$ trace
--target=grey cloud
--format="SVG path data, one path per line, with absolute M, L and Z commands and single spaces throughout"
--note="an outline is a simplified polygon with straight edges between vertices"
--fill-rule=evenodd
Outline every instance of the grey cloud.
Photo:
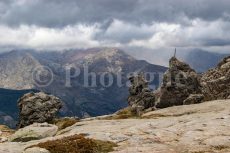
M 125 22 L 114 20 L 109 20 L 109 21 L 104 23 L 99 27 L 101 30 L 95 34 L 94 40 L 95 39 L 100 41 L 107 40 L 112 41 L 120 43 L 128 43 L 130 40 L 135 39 L 135 40 L 148 39 L 153 35 L 154 31 L 149 28 L 151 27 L 146 26 L 144 27 L 140 25 L 132 24 Z
M 230 1 L 226 0 L 195 0 L 191 1 L 179 0 L 131 0 L 69 0 L 65 1 L 61 0 L 8 0 L 10 1 L 3 0 L 0 4 L 0 8 L 4 5 L 4 11 L 0 11 L 1 14 L 0 23 L 10 25 L 31 24 L 50 27 L 60 27 L 77 23 L 82 23 L 91 24 L 97 22 L 101 23 L 107 20 L 113 19 L 117 19 L 133 23 L 143 24 L 144 23 L 152 23 L 153 21 L 166 22 L 183 22 L 183 17 L 192 18 L 200 18 L 204 20 L 215 20 L 219 18 L 226 18 L 226 14 L 230 14 Z
M 230 46 L 230 35 L 227 33 L 230 29 L 230 0 L 194 0 L 190 1 L 186 0 L 0 0 L 0 48 L 7 48 L 10 46 L 16 47 L 47 48 L 69 48 L 102 46 L 106 45 L 110 46 L 117 45 L 120 47 L 128 47 L 132 46 L 138 50 L 154 49 L 156 54 L 163 45 L 168 51 L 168 47 L 180 46 L 184 49 L 194 47 Z M 165 52 L 161 54 L 166 54 L 166 50 Z
M 63 26 L 74 23 L 77 21 L 73 19 L 77 13 L 78 14 L 79 9 L 75 1 L 70 1 L 66 4 L 65 1 L 52 1 L 40 0 L 28 1 L 28 0 L 24 3 L 21 4 L 20 1 L 13 1 L 9 6 L 9 7 L 5 13 L 1 15 L 1 19 L 0 21 L 2 24 L 6 24 L 10 26 L 15 26 L 23 24 L 30 25 L 34 25 L 52 27 L 56 27 Z

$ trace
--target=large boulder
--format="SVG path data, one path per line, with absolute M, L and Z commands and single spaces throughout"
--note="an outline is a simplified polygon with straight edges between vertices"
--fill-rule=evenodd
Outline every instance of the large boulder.
M 35 123 L 31 125 L 20 129 L 13 134 L 13 135 L 9 137 L 9 141 L 16 142 L 27 142 L 29 141 L 42 139 L 48 137 L 54 136 L 57 132 L 58 131 L 58 127 L 55 125 L 50 124 L 46 123 Z
M 155 106 L 155 99 L 154 95 L 151 91 L 148 86 L 148 82 L 145 79 L 143 74 L 138 74 L 137 76 L 133 76 L 129 78 L 131 85 L 129 89 L 130 95 L 128 98 L 128 103 L 130 107 L 132 107 L 134 112 L 138 115 L 140 115 L 142 111 Z
M 205 97 L 205 101 L 210 100 L 225 99 L 230 98 L 230 56 L 224 58 L 217 66 L 216 68 L 210 70 L 203 74 L 201 79 L 202 91 Z
M 50 123 L 51 122 L 55 119 L 57 114 L 59 110 L 62 106 L 62 103 L 60 99 L 52 95 L 48 95 L 42 92 L 38 92 L 40 93 L 30 93 L 26 94 L 22 97 L 19 99 L 18 104 L 20 110 L 18 128 L 21 128 L 30 125 L 34 123 L 42 123 L 46 122 Z
M 160 88 L 155 92 L 156 100 L 156 107 L 159 108 L 163 108 L 172 106 L 177 105 L 183 105 L 184 100 L 188 98 L 190 94 L 196 94 L 201 93 L 201 87 L 199 81 L 199 75 L 187 64 L 178 60 L 177 58 L 173 57 L 172 57 L 169 62 L 169 68 L 166 72 L 163 77 L 163 82 Z

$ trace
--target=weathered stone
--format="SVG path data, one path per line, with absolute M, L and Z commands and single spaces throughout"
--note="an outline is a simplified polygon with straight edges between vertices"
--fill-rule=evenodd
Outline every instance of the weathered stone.
M 218 100 L 216 101 L 207 102 L 194 105 L 187 105 L 171 107 L 150 112 L 144 114 L 142 119 L 109 120 L 98 119 L 84 120 L 72 126 L 60 131 L 59 135 L 35 141 L 31 141 L 23 143 L 19 142 L 7 142 L 0 144 L 0 153 L 21 153 L 27 148 L 45 142 L 60 139 L 77 134 L 83 134 L 90 138 L 100 140 L 117 142 L 118 147 L 114 148 L 113 153 L 140 153 L 138 152 L 147 153 L 230 153 L 229 140 L 230 132 L 229 128 L 230 122 L 230 117 L 229 113 L 230 109 L 230 100 Z
M 137 115 L 140 115 L 144 110 L 149 108 L 154 107 L 155 103 L 155 97 L 154 95 L 148 87 L 148 83 L 145 79 L 143 74 L 138 74 L 137 76 L 133 76 L 129 78 L 130 82 L 131 82 L 131 86 L 129 89 L 130 95 L 128 98 L 128 102 L 130 107 L 132 107 Z
M 208 100 L 224 99 L 228 99 L 230 96 L 230 56 L 225 58 L 218 64 L 219 65 L 215 68 L 210 70 L 202 75 L 201 82 L 202 87 L 202 91 L 205 97 L 206 102 Z
M 26 94 L 22 97 L 19 99 L 18 104 L 20 110 L 19 119 L 18 128 L 21 128 L 27 126 L 31 124 L 36 123 L 52 122 L 60 108 L 62 107 L 62 103 L 60 99 L 52 95 L 48 95 L 42 92 L 38 92 L 40 93 L 30 93 Z
M 202 94 L 191 94 L 188 98 L 184 100 L 183 104 L 185 105 L 194 104 L 200 103 L 204 101 L 204 95 Z
M 221 147 L 225 148 L 224 147 L 228 148 L 230 145 L 230 136 L 217 136 L 215 137 L 214 137 L 207 139 L 203 141 L 204 144 L 209 145 L 213 147 Z
M 57 133 L 58 129 L 58 127 L 54 125 L 46 123 L 35 123 L 31 125 L 20 129 L 15 133 L 11 136 L 9 137 L 9 141 L 18 142 L 25 142 L 33 140 L 38 140 L 44 138 L 53 136 Z
M 148 84 L 144 78 L 141 74 L 135 77 L 131 77 L 130 81 L 132 85 L 129 90 L 130 94 L 128 99 L 129 105 L 135 109 L 137 114 L 140 114 L 146 110 L 150 108 L 164 108 L 172 106 L 188 104 L 194 104 L 209 100 L 226 99 L 230 99 L 230 56 L 225 58 L 218 64 L 217 68 L 212 69 L 202 75 L 197 74 L 189 65 L 185 63 L 180 61 L 176 58 L 172 57 L 169 62 L 169 68 L 164 75 L 162 84 L 158 90 L 151 92 L 148 88 Z
M 8 139 L 8 138 L 3 136 L 3 138 L 1 135 L 0 139 L 0 143 L 6 142 Z
M 35 147 L 31 148 L 26 149 L 23 153 L 51 153 L 49 151 L 43 148 Z
M 172 57 L 169 62 L 170 67 L 169 68 L 166 72 L 163 77 L 163 82 L 161 87 L 155 92 L 156 100 L 156 107 L 159 108 L 163 108 L 172 106 L 177 105 L 183 105 L 183 101 L 191 94 L 196 94 L 201 92 L 200 87 L 199 79 L 199 75 L 187 64 L 180 61 L 174 57 Z
M 0 143 L 2 143 L 8 141 L 8 137 L 11 136 L 14 132 L 14 130 L 13 130 L 8 127 L 4 125 L 0 125 Z

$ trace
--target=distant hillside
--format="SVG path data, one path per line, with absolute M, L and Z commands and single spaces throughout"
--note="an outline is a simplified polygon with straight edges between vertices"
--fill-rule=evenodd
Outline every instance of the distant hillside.
M 166 67 L 151 64 L 143 60 L 138 60 L 128 55 L 124 51 L 114 48 L 91 48 L 93 49 L 79 50 L 71 50 L 60 52 L 40 52 L 24 50 L 8 52 L 9 53 L 0 54 L 0 88 L 17 89 L 17 90 L 28 89 L 35 89 L 47 92 L 59 97 L 64 101 L 65 105 L 61 111 L 61 115 L 66 116 L 77 116 L 82 117 L 90 115 L 90 116 L 94 116 L 113 113 L 127 105 L 128 90 L 127 86 L 117 86 L 117 79 L 119 79 L 116 74 L 122 74 L 121 79 L 122 83 L 126 84 L 128 81 L 127 74 L 134 72 L 147 72 L 162 73 L 166 71 Z M 37 86 L 32 79 L 32 74 L 33 70 L 41 66 L 47 66 L 54 72 L 53 81 L 49 86 L 43 87 Z M 97 80 L 97 87 L 88 87 L 84 86 L 84 69 L 86 65 L 89 73 L 95 73 Z M 81 73 L 80 75 L 71 79 L 71 87 L 65 87 L 67 66 L 80 69 Z M 104 87 L 100 82 L 99 76 L 103 73 L 109 73 L 114 77 L 114 81 L 112 85 L 108 87 Z M 155 77 L 154 81 L 150 82 L 152 86 L 158 86 L 159 78 Z M 15 108 L 10 106 L 8 111 L 5 109 L 0 111 L 12 113 Z M 107 75 L 104 80 L 108 80 Z M 15 116 L 15 113 L 9 115 Z
M 19 111 L 17 105 L 17 101 L 20 97 L 26 93 L 33 91 L 36 92 L 36 90 L 14 90 L 4 89 L 0 89 L 0 124 L 5 124 L 11 127 L 14 127 L 16 123 L 15 121 L 16 121 L 18 117 L 18 113 Z
M 214 53 L 202 50 L 191 50 L 187 55 L 184 60 L 185 61 L 189 64 L 190 64 L 192 68 L 193 68 L 198 72 L 204 72 L 211 68 L 215 67 L 220 61 L 222 59 L 228 55 L 230 55 L 230 53 L 228 54 L 224 54 Z

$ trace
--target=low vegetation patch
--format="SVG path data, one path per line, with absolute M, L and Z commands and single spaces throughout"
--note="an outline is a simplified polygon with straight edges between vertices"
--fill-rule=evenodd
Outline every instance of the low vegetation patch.
M 113 151 L 113 147 L 116 147 L 117 145 L 115 143 L 107 141 L 96 140 L 83 137 L 85 136 L 83 135 L 72 135 L 74 136 L 65 137 L 62 139 L 44 142 L 45 143 L 40 143 L 34 146 L 28 147 L 30 148 L 34 147 L 38 147 L 46 149 L 50 151 L 50 153 L 107 153 Z
M 229 148 L 229 146 L 221 145 L 217 146 L 212 147 L 216 150 L 223 150 Z
M 135 118 L 139 118 L 139 117 L 132 108 L 128 107 L 126 108 L 125 108 L 121 110 L 118 111 L 115 115 L 105 118 L 102 119 L 112 119 L 110 120 L 115 119 L 122 119 Z
M 0 125 L 0 131 L 2 132 L 6 132 L 13 133 L 16 132 L 12 129 L 11 129 L 8 127 L 4 125 Z
M 56 119 L 53 121 L 53 125 L 54 123 L 57 127 L 58 125 L 58 129 L 61 130 L 71 126 L 80 121 L 78 120 L 80 119 L 72 118 L 59 118 L 61 119 Z

